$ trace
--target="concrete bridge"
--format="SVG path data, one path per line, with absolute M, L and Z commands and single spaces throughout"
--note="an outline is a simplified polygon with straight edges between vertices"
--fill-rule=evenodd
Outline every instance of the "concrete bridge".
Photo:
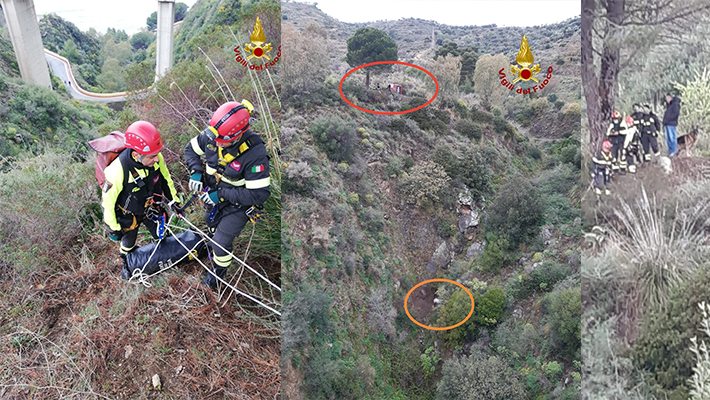
M 92 101 L 117 102 L 125 101 L 126 92 L 103 94 L 91 93 L 79 87 L 71 72 L 68 60 L 48 50 L 44 49 L 41 37 L 33 0 L 0 0 L 8 26 L 13 47 L 16 55 L 21 76 L 24 81 L 51 88 L 51 82 L 49 74 L 48 65 L 52 68 L 54 74 L 61 78 L 74 98 Z M 171 67 L 173 62 L 173 36 L 174 6 L 175 0 L 157 0 L 158 4 L 157 18 L 156 63 L 156 69 L 155 80 L 161 79 Z

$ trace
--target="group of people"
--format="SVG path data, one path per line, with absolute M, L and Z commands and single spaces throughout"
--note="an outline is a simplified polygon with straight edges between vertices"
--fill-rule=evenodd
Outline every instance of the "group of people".
M 625 117 L 617 110 L 613 110 L 611 121 L 607 129 L 606 138 L 602 143 L 602 148 L 593 159 L 593 182 L 596 194 L 601 196 L 602 192 L 606 195 L 611 194 L 608 186 L 613 175 L 618 174 L 635 173 L 638 165 L 651 161 L 652 155 L 656 157 L 660 156 L 657 138 L 663 124 L 669 157 L 674 157 L 677 152 L 677 127 L 680 110 L 680 99 L 670 94 L 666 94 L 667 109 L 661 122 L 649 104 L 634 104 L 632 114 Z
M 208 273 L 202 283 L 215 290 L 217 286 L 217 277 L 223 278 L 230 264 L 233 241 L 240 233 L 249 219 L 247 212 L 250 207 L 262 205 L 270 195 L 269 157 L 263 142 L 250 128 L 250 117 L 253 107 L 245 100 L 241 102 L 226 102 L 215 111 L 203 132 L 191 139 L 184 149 L 184 158 L 190 171 L 189 189 L 197 193 L 206 206 L 205 219 L 212 235 L 212 240 L 219 246 L 213 246 L 212 272 Z M 150 216 L 155 207 L 172 207 L 176 210 L 180 210 L 176 189 L 161 152 L 163 148 L 162 137 L 154 125 L 146 121 L 136 121 L 127 128 L 125 134 L 125 148 L 114 161 L 103 170 L 106 179 L 102 188 L 103 219 L 109 230 L 109 238 L 120 243 L 119 252 L 123 260 L 122 278 L 129 279 L 129 273 L 126 268 L 125 255 L 135 249 L 139 225 L 144 224 L 154 239 L 158 239 L 157 224 Z

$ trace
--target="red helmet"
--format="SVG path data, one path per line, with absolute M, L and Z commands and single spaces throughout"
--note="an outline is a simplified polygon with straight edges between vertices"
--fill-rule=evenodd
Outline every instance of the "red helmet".
M 602 148 L 606 153 L 606 151 L 610 151 L 612 146 L 611 142 L 608 140 L 604 140 L 602 143 Z
M 143 155 L 152 155 L 160 152 L 163 147 L 161 136 L 155 126 L 148 122 L 140 120 L 133 123 L 126 129 L 124 142 L 126 147 L 134 150 Z
M 212 131 L 216 134 L 215 141 L 220 144 L 226 144 L 231 143 L 239 139 L 244 132 L 249 128 L 250 116 L 250 110 L 245 106 L 238 102 L 227 102 L 219 107 L 215 112 L 209 122 Z
M 612 113 L 612 119 L 621 119 L 621 115 L 619 111 L 618 110 L 614 110 Z

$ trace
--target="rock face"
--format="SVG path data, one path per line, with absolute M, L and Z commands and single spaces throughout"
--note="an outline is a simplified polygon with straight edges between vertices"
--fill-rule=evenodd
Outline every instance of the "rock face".
M 542 227 L 540 234 L 544 244 L 547 246 L 549 245 L 553 235 L 553 226 L 551 225 L 546 225 Z
M 466 257 L 470 259 L 474 259 L 478 257 L 483 251 L 485 244 L 485 242 L 476 242 L 467 248 L 466 255 Z
M 461 234 L 469 241 L 474 239 L 477 232 L 480 221 L 479 211 L 475 205 L 471 196 L 468 192 L 461 192 L 458 197 L 458 212 L 459 216 L 458 227 Z
M 442 242 L 436 250 L 432 256 L 431 262 L 434 263 L 437 268 L 448 268 L 453 259 L 454 254 L 453 253 L 448 242 Z

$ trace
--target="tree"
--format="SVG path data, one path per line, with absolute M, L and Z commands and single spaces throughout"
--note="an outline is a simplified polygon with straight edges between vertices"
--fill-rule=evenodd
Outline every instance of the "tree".
M 188 8 L 187 4 L 180 2 L 175 4 L 175 8 L 174 9 L 175 11 L 174 22 L 178 22 L 183 20 L 185 18 Z
M 157 11 L 151 14 L 146 20 L 147 28 L 152 31 L 157 29 Z
M 470 47 L 458 48 L 457 44 L 453 42 L 447 42 L 436 51 L 434 59 L 436 60 L 441 56 L 452 55 L 461 57 L 461 61 L 460 82 L 465 82 L 468 78 L 469 82 L 472 80 L 478 58 L 478 49 L 475 47 Z
M 119 64 L 118 60 L 114 58 L 108 58 L 103 65 L 101 74 L 97 78 L 97 83 L 107 92 L 116 92 L 122 90 L 125 86 L 125 82 L 123 78 L 123 71 Z
M 484 54 L 477 60 L 473 79 L 475 92 L 480 96 L 482 106 L 486 111 L 490 111 L 493 106 L 497 106 L 501 104 L 504 97 L 507 93 L 507 89 L 500 84 L 498 72 L 501 68 L 506 69 L 510 66 L 506 57 L 502 53 L 495 56 Z
M 75 43 L 71 39 L 67 39 L 64 44 L 63 49 L 58 53 L 68 59 L 71 63 L 75 64 L 79 64 L 81 61 L 81 56 L 79 52 Z
M 406 201 L 411 204 L 422 204 L 429 201 L 435 203 L 439 201 L 439 196 L 447 186 L 450 179 L 443 167 L 431 161 L 425 161 L 415 165 L 410 172 L 409 176 L 402 181 L 402 189 L 404 193 Z
M 326 43 L 327 33 L 315 22 L 311 21 L 301 35 L 292 23 L 286 22 L 282 25 L 283 29 L 282 34 L 283 52 L 284 58 L 290 61 L 282 64 L 283 83 L 286 93 L 290 96 L 296 95 L 300 96 L 316 92 L 322 87 L 329 72 L 327 68 L 315 68 L 312 60 L 321 60 L 329 58 Z
M 567 352 L 568 356 L 575 356 L 580 349 L 581 341 L 581 287 L 574 288 L 553 292 L 547 295 L 549 301 L 548 314 L 550 323 L 551 339 L 555 341 L 557 345 Z
M 459 93 L 459 86 L 461 66 L 461 58 L 453 55 L 446 55 L 437 59 L 430 64 L 430 70 L 437 79 L 440 91 L 439 96 L 444 106 L 451 106 L 457 102 Z
M 137 50 L 142 49 L 146 49 L 152 43 L 154 39 L 154 35 L 148 32 L 138 32 L 131 37 L 130 43 L 133 48 Z
M 544 205 L 537 191 L 528 180 L 517 175 L 502 187 L 488 211 L 487 230 L 495 232 L 501 237 L 506 237 L 509 241 L 510 250 L 517 248 L 519 244 L 530 241 L 537 233 L 544 220 Z
M 581 29 L 581 61 L 583 86 L 587 107 L 587 114 L 590 130 L 589 150 L 593 155 L 598 150 L 605 135 L 605 122 L 609 120 L 615 105 L 619 74 L 624 69 L 634 66 L 641 54 L 645 54 L 652 45 L 672 41 L 677 41 L 682 32 L 696 26 L 703 17 L 703 10 L 710 9 L 710 4 L 703 0 L 692 0 L 681 2 L 669 2 L 665 0 L 582 0 Z M 641 36 L 644 40 L 629 40 Z
M 437 387 L 437 400 L 498 400 L 521 399 L 526 398 L 525 391 L 521 382 L 518 372 L 513 369 L 503 360 L 497 357 L 489 357 L 479 354 L 474 354 L 460 358 L 452 358 L 446 361 L 442 369 L 442 378 Z
M 383 31 L 370 27 L 364 27 L 358 29 L 352 37 L 347 40 L 347 51 L 346 60 L 349 65 L 354 68 L 364 64 L 380 61 L 398 61 L 397 46 L 396 42 Z M 378 65 L 366 69 L 366 87 L 369 88 L 370 74 L 371 70 L 381 71 L 390 69 L 391 65 Z

